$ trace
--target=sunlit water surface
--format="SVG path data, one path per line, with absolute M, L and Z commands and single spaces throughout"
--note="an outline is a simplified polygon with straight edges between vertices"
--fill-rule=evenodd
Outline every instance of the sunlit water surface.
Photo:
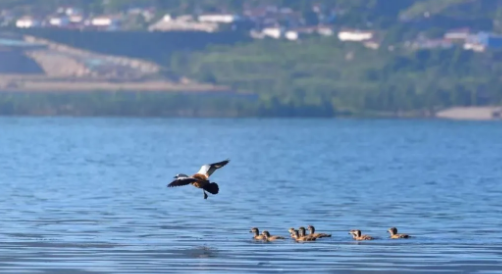
M 95 273 L 370 273 L 502 273 L 502 124 L 440 121 L 338 120 L 285 120 L 139 119 L 0 118 L 0 273 L 41 273 L 72 274 Z M 211 178 L 220 184 L 220 193 L 204 200 L 202 191 L 191 186 L 166 188 L 175 173 L 196 173 L 202 164 L 227 159 L 232 159 L 227 166 L 215 172 Z M 252 241 L 249 229 L 254 226 L 277 235 L 288 236 L 287 228 L 314 225 L 318 231 L 331 233 L 333 237 L 302 244 L 288 240 L 265 244 Z M 348 234 L 349 229 L 359 229 L 379 240 L 355 243 Z M 391 225 L 415 237 L 407 240 L 390 240 L 386 231 Z

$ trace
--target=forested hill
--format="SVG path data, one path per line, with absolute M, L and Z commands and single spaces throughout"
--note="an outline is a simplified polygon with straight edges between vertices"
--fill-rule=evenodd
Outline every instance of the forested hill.
M 326 107 L 326 103 L 339 112 L 360 113 L 381 113 L 405 115 L 418 115 L 425 112 L 432 113 L 437 109 L 454 106 L 494 105 L 502 103 L 502 84 L 500 80 L 502 73 L 502 54 L 498 52 L 479 54 L 461 49 L 390 52 L 386 49 L 378 50 L 370 50 L 358 45 L 343 44 L 334 39 L 319 39 L 298 43 L 266 41 L 237 46 L 216 48 L 192 55 L 180 55 L 174 59 L 172 67 L 177 71 L 204 81 L 209 81 L 259 93 L 263 101 L 269 104 L 304 105 Z
M 230 43 L 209 43 L 203 47 L 165 46 L 166 53 L 156 52 L 160 56 L 169 56 L 155 59 L 171 71 L 205 82 L 229 86 L 236 90 L 259 94 L 259 105 L 254 105 L 260 114 L 303 115 L 310 112 L 316 115 L 358 114 L 407 116 L 430 115 L 439 109 L 456 106 L 502 105 L 502 53 L 495 49 L 479 52 L 465 50 L 460 44 L 446 49 L 439 47 L 415 49 L 404 46 L 408 42 L 413 42 L 419 39 L 441 39 L 444 33 L 455 28 L 468 28 L 475 33 L 479 31 L 502 33 L 502 1 L 496 0 L 254 0 L 173 0 L 166 1 L 142 0 L 78 1 L 68 1 L 94 12 L 109 12 L 119 10 L 132 5 L 155 6 L 160 15 L 168 13 L 175 15 L 192 13 L 196 10 L 212 12 L 220 11 L 242 13 L 244 8 L 272 5 L 280 7 L 288 7 L 301 14 L 302 20 L 310 24 L 329 24 L 335 34 L 329 37 L 309 36 L 296 41 L 281 39 L 252 39 L 234 40 Z M 121 54 L 119 48 L 127 42 L 128 55 L 140 56 L 140 52 L 146 53 L 140 42 L 131 44 L 131 39 L 99 39 L 99 35 L 109 35 L 115 37 L 127 37 L 127 33 L 118 35 L 102 33 L 93 38 L 103 42 L 98 47 L 73 35 L 67 42 L 75 46 L 113 54 Z M 375 32 L 378 49 L 365 47 L 363 43 L 343 43 L 337 38 L 336 33 L 345 28 L 370 30 Z M 333 20 L 325 22 L 313 16 L 313 2 L 321 7 L 326 16 L 330 14 L 335 15 Z M 53 0 L 44 2 L 47 8 L 60 2 Z M 0 6 L 22 1 L 2 1 Z

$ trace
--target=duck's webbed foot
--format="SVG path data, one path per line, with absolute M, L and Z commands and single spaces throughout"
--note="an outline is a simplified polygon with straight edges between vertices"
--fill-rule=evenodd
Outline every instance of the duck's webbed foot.
M 204 199 L 207 199 L 208 197 L 207 193 L 203 190 L 204 195 Z

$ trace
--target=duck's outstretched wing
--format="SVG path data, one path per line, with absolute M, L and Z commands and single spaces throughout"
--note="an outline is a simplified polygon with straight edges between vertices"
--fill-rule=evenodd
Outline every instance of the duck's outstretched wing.
M 203 165 L 199 171 L 198 170 L 198 174 L 200 174 L 204 175 L 208 177 L 212 175 L 216 169 L 218 169 L 224 166 L 229 163 L 230 160 L 228 158 L 227 160 L 216 163 L 209 164 Z
M 180 186 L 187 185 L 194 182 L 199 181 L 196 179 L 191 177 L 185 176 L 175 176 L 176 179 L 167 185 L 167 187 L 175 187 Z

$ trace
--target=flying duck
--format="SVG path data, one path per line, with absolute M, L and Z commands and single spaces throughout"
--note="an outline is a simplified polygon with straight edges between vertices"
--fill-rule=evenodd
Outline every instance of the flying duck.
M 368 235 L 362 235 L 361 230 L 350 230 L 349 234 L 351 234 L 352 235 L 354 240 L 359 240 L 357 241 L 366 240 L 373 240 L 374 238 Z
M 203 165 L 197 173 L 191 176 L 188 176 L 184 174 L 178 174 L 174 176 L 175 180 L 168 184 L 167 187 L 174 187 L 186 185 L 191 184 L 198 188 L 202 188 L 204 195 L 204 200 L 208 198 L 206 191 L 214 195 L 219 193 L 219 188 L 216 182 L 209 182 L 209 177 L 213 174 L 215 170 L 220 168 L 224 166 L 229 163 L 229 160 L 225 160 L 217 163 Z
M 390 238 L 393 239 L 405 238 L 409 238 L 410 236 L 406 234 L 398 234 L 398 232 L 397 228 L 393 227 L 389 229 L 388 230 L 389 234 L 390 232 Z

